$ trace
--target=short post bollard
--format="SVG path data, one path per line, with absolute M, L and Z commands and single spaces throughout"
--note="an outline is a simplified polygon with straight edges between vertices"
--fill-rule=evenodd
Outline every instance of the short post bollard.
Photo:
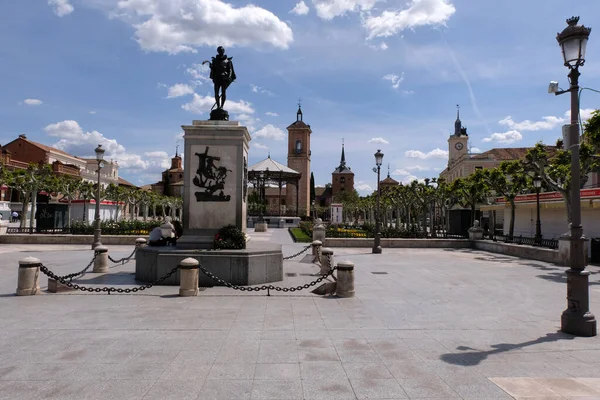
M 17 296 L 26 296 L 39 294 L 40 290 L 39 283 L 40 261 L 39 259 L 32 257 L 27 257 L 19 261 L 18 282 L 16 293 Z
M 93 269 L 92 273 L 105 273 L 109 271 L 108 260 L 108 247 L 101 245 L 94 248 L 95 256 Z
M 334 265 L 333 260 L 333 250 L 330 248 L 322 248 L 321 251 L 322 258 L 321 259 L 321 267 L 320 274 L 322 275 L 329 274 L 329 273 L 333 266 Z
M 138 248 L 143 247 L 145 246 L 147 242 L 145 238 L 137 238 L 135 242 L 135 247 Z
M 324 243 L 326 238 L 326 227 L 319 221 L 317 221 L 313 227 L 313 231 L 312 238 L 314 240 L 318 240 Z
M 179 265 L 180 279 L 180 285 L 179 296 L 186 297 L 197 296 L 199 289 L 199 261 L 193 258 L 189 257 L 181 261 Z
M 314 240 L 311 245 L 312 247 L 312 254 L 313 256 L 317 256 L 319 255 L 321 250 L 322 242 L 318 240 Z
M 347 298 L 355 296 L 354 281 L 354 264 L 350 261 L 342 261 L 337 264 L 337 280 L 336 295 L 339 297 Z

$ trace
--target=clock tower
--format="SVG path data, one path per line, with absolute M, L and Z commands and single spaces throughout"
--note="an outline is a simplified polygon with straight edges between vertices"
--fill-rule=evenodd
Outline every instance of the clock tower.
M 459 107 L 457 104 L 457 118 L 455 122 L 455 128 L 454 133 L 450 136 L 448 140 L 449 146 L 449 157 L 448 166 L 451 165 L 468 152 L 467 146 L 468 142 L 468 136 L 466 127 L 463 127 L 460 119 L 459 112 Z

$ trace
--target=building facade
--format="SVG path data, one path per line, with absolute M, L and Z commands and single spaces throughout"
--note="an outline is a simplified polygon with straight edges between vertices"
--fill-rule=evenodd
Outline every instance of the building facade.
M 298 207 L 300 215 L 308 216 L 310 212 L 310 164 L 311 158 L 310 136 L 312 132 L 310 125 L 303 122 L 303 115 L 300 105 L 297 112 L 297 120 L 287 127 L 288 133 L 288 153 L 287 166 L 293 170 L 301 174 L 297 189 L 294 185 L 286 185 L 286 203 L 288 207 L 294 209 L 296 206 L 296 197 L 298 198 Z M 296 196 L 296 191 L 298 191 L 298 195 Z
M 332 187 L 331 185 L 332 193 L 332 197 L 335 199 L 339 197 L 342 193 L 347 192 L 354 193 L 354 172 L 352 172 L 350 167 L 346 164 L 344 144 L 342 142 L 342 147 L 340 163 L 338 167 L 332 172 Z
M 162 172 L 162 180 L 150 185 L 151 191 L 162 195 L 174 197 L 183 197 L 184 179 L 184 170 L 182 164 L 182 159 L 177 150 L 176 151 L 175 155 L 171 160 L 171 164 L 170 168 Z

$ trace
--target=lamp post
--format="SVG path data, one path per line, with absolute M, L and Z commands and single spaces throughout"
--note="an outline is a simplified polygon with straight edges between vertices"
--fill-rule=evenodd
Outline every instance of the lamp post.
M 373 169 L 377 171 L 377 201 L 376 218 L 376 222 L 374 240 L 374 245 L 372 251 L 373 254 L 382 254 L 382 249 L 380 243 L 381 236 L 380 227 L 380 170 L 384 154 L 379 149 L 375 154 L 376 168 Z
M 490 226 L 488 234 L 490 240 L 495 241 L 495 210 L 491 208 L 490 212 L 489 217 L 490 215 L 490 221 L 489 226 Z M 492 195 L 488 196 L 487 195 L 487 200 L 488 204 L 493 205 L 495 204 L 496 200 L 496 196 Z
M 92 250 L 101 245 L 101 234 L 100 211 L 100 195 L 101 191 L 100 176 L 101 170 L 104 166 L 104 161 L 103 156 L 105 151 L 100 144 L 95 150 L 97 163 L 98 163 L 97 176 L 97 186 L 95 208 L 95 222 L 94 237 L 94 241 L 92 245 Z
M 538 174 L 532 179 L 536 192 L 536 208 L 537 216 L 536 223 L 535 244 L 541 244 L 542 238 L 541 230 L 540 207 L 540 191 L 542 183 L 542 179 Z
M 570 236 L 569 266 L 570 268 L 567 272 L 567 308 L 561 315 L 561 331 L 578 336 L 583 336 L 587 337 L 596 336 L 596 318 L 589 310 L 589 272 L 585 270 L 585 262 L 583 230 L 581 224 L 580 191 L 579 129 L 579 67 L 584 65 L 586 48 L 591 29 L 581 25 L 577 25 L 580 17 L 573 17 L 566 20 L 568 25 L 556 38 L 561 47 L 565 66 L 569 68 L 570 88 L 565 91 L 555 92 L 556 95 L 571 92 L 571 118 L 568 147 L 571 152 L 571 217 L 570 232 L 566 235 Z

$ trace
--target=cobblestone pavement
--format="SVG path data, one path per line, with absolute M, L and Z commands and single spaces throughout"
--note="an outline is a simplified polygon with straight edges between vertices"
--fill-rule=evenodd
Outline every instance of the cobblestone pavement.
M 355 263 L 356 298 L 342 299 L 315 296 L 305 291 L 289 294 L 239 293 L 223 287 L 203 289 L 197 298 L 179 298 L 177 286 L 164 286 L 129 295 L 108 295 L 71 292 L 59 294 L 46 293 L 47 278 L 40 277 L 41 296 L 15 297 L 18 260 L 31 254 L 60 275 L 83 269 L 93 255 L 88 246 L 0 246 L 0 399 L 280 399 L 508 399 L 512 398 L 565 399 L 600 399 L 600 338 L 576 338 L 557 332 L 566 294 L 564 267 L 471 250 L 384 249 L 382 255 L 370 255 L 370 249 L 335 249 L 335 260 L 349 259 Z M 108 274 L 88 274 L 76 281 L 82 285 L 134 287 L 134 262 L 114 266 Z M 302 258 L 284 262 L 286 277 L 280 286 L 290 286 L 310 282 L 319 268 Z M 254 241 L 267 240 L 283 244 L 284 256 L 297 252 L 303 245 L 291 243 L 285 231 L 273 230 L 265 234 L 252 234 Z M 600 268 L 591 265 L 591 309 L 600 316 Z M 109 246 L 114 259 L 128 255 L 133 247 Z

